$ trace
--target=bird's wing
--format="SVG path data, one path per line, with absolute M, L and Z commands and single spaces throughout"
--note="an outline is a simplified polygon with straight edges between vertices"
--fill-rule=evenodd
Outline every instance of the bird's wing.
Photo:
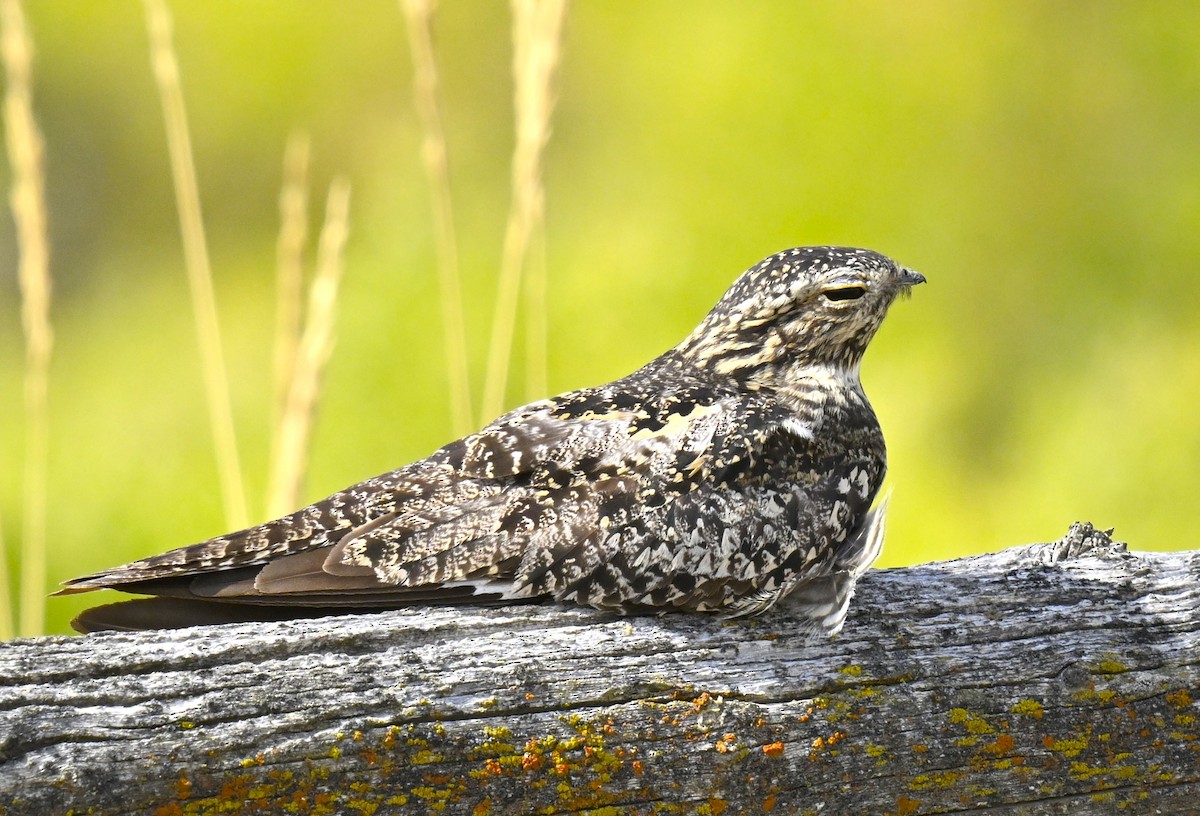
M 482 514 L 508 486 L 537 465 L 539 459 L 564 446 L 579 429 L 538 420 L 551 403 L 545 400 L 514 411 L 481 431 L 450 444 L 425 459 L 352 486 L 285 516 L 259 525 L 67 581 L 60 595 L 260 565 L 312 550 L 326 551 L 347 536 L 363 536 L 384 527 L 390 536 L 402 536 Z M 339 569 L 342 575 L 371 575 L 371 570 Z
M 138 592 L 259 603 L 294 602 L 355 605 L 401 594 L 414 598 L 435 587 L 463 591 L 466 584 L 507 599 L 542 594 L 528 581 L 514 588 L 510 580 L 527 550 L 590 535 L 598 520 L 587 515 L 587 495 L 592 478 L 603 479 L 646 461 L 648 449 L 672 448 L 676 439 L 693 433 L 693 424 L 711 425 L 718 396 L 705 392 L 689 402 L 674 398 L 650 410 L 634 407 L 633 399 L 612 386 L 573 393 L 519 408 L 477 433 L 446 446 L 424 460 L 351 487 L 281 519 L 66 582 L 66 593 L 109 587 Z M 699 441 L 687 441 L 684 448 L 702 447 Z
M 653 401 L 634 402 L 618 385 L 569 394 L 511 423 L 498 423 L 486 445 L 477 443 L 447 452 L 447 460 L 458 472 L 505 479 L 505 489 L 480 508 L 420 531 L 390 524 L 343 537 L 332 549 L 324 569 L 332 572 L 370 569 L 383 584 L 415 587 L 466 581 L 484 582 L 494 589 L 503 581 L 509 598 L 551 595 L 568 600 L 564 587 L 593 566 L 601 552 L 596 545 L 608 529 L 644 522 L 635 507 L 659 507 L 668 496 L 697 487 L 710 475 L 714 439 L 722 438 L 738 412 L 739 397 L 705 388 L 680 389 Z M 557 439 L 551 446 L 527 444 L 530 428 L 536 437 Z M 514 474 L 516 460 L 526 466 L 520 474 Z

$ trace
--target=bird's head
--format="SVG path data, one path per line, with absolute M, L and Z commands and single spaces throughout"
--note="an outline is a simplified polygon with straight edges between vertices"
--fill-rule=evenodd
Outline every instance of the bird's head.
M 693 333 L 675 349 L 687 362 L 727 376 L 768 385 L 805 368 L 826 367 L 856 374 L 861 357 L 893 301 L 926 278 L 871 250 L 840 247 L 799 247 L 773 254 L 742 274 Z

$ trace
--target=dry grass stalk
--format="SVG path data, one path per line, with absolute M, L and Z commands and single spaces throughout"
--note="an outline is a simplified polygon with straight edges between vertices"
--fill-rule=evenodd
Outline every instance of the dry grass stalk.
M 447 148 L 438 101 L 438 75 L 432 44 L 431 21 L 436 5 L 435 0 L 399 0 L 405 17 L 414 69 L 414 99 L 423 135 L 422 158 L 429 181 L 439 267 L 440 295 L 453 428 L 455 436 L 465 435 L 472 429 L 469 368 L 462 292 L 447 159 Z
M 26 441 L 24 481 L 25 497 L 21 553 L 20 634 L 27 636 L 43 634 L 45 617 L 48 421 L 47 398 L 49 365 L 53 341 L 50 319 L 51 287 L 44 176 L 43 143 L 33 115 L 31 82 L 33 49 L 19 0 L 4 0 L 0 10 L 3 28 L 1 49 L 8 83 L 5 100 L 6 139 L 13 178 L 11 198 L 19 250 L 18 276 L 22 299 L 22 322 L 26 343 L 25 393 Z M 3 613 L 0 636 L 10 636 L 12 628 L 7 569 L 0 572 Z
M 524 299 L 526 355 L 525 372 L 525 394 L 526 402 L 548 397 L 548 324 L 547 283 L 544 218 L 539 214 L 532 233 L 528 260 L 525 268 Z
M 164 0 L 145 0 L 144 4 L 150 40 L 152 64 L 162 103 L 187 270 L 198 336 L 202 366 L 227 525 L 233 528 L 246 527 L 248 517 L 233 421 L 231 401 L 222 347 L 192 151 L 172 34 L 172 21 Z
M 306 135 L 295 133 L 288 140 L 284 158 L 282 187 L 279 199 L 280 227 L 277 244 L 276 311 L 276 329 L 274 345 L 275 427 L 282 420 L 288 397 L 302 325 L 303 285 L 303 254 L 308 235 L 308 199 L 307 180 L 310 156 L 310 141 Z
M 334 340 L 335 310 L 343 265 L 343 251 L 348 233 L 349 185 L 344 179 L 336 179 L 329 189 L 324 223 L 319 241 L 316 271 L 310 289 L 305 325 L 298 347 L 285 410 L 278 426 L 273 449 L 277 452 L 270 477 L 267 512 L 269 516 L 277 516 L 295 509 L 304 480 L 310 435 L 319 397 L 321 375 L 332 351 Z
M 2 519 L 0 519 L 0 558 L 5 562 L 0 565 L 0 604 L 0 641 L 5 641 L 14 637 L 16 633 L 14 625 L 10 578 L 8 573 L 7 560 L 7 549 L 2 530 Z
M 516 140 L 512 163 L 512 197 L 505 235 L 482 406 L 482 421 L 490 420 L 503 409 L 522 271 L 531 241 L 542 221 L 544 197 L 541 175 L 541 156 L 550 134 L 549 120 L 553 107 L 552 83 L 560 52 L 562 22 L 565 12 L 565 0 L 512 0 L 514 43 L 514 97 L 516 117 Z

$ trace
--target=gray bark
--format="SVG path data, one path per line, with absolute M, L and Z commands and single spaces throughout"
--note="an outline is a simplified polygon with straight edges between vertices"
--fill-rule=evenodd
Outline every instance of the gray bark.
M 698 615 L 628 618 L 550 605 L 490 610 L 423 609 L 289 622 L 19 641 L 0 645 L 0 814 L 248 813 L 415 814 L 823 813 L 1196 813 L 1200 786 L 1200 552 L 1135 553 L 1078 524 L 1063 541 L 942 563 L 870 572 L 860 582 L 844 632 L 834 639 L 811 639 L 786 607 L 751 620 L 729 622 Z

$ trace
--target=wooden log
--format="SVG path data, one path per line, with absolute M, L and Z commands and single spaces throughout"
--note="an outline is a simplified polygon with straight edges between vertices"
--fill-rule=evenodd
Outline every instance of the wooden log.
M 724 621 L 697 615 L 627 618 L 551 605 L 486 610 L 433 609 L 148 633 L 39 638 L 0 645 L 0 814 L 422 814 L 704 813 L 915 814 L 985 811 L 990 814 L 1197 813 L 1200 798 L 1200 552 L 1132 553 L 1088 525 L 1076 525 L 1063 541 L 942 563 L 870 572 L 860 583 L 844 632 L 834 639 L 811 639 L 785 607 L 752 620 Z

